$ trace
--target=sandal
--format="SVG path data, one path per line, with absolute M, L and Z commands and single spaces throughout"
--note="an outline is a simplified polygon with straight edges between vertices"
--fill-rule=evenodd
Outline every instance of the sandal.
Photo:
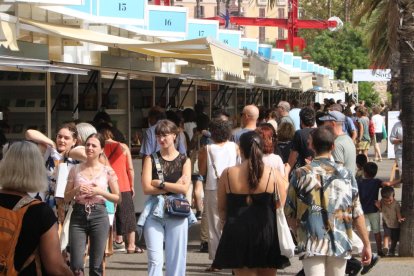
M 144 253 L 144 250 L 141 248 L 137 246 L 136 246 L 134 250 L 130 250 L 130 249 L 127 250 L 127 254 L 140 254 Z

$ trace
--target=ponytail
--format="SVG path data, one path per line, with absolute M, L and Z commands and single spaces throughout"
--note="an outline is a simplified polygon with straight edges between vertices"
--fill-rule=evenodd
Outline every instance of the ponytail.
M 240 137 L 240 145 L 242 152 L 243 150 L 244 155 L 248 162 L 248 177 L 249 189 L 252 191 L 256 189 L 261 178 L 262 177 L 264 168 L 262 146 L 263 148 L 263 142 L 260 136 L 256 132 L 252 131 L 244 134 Z

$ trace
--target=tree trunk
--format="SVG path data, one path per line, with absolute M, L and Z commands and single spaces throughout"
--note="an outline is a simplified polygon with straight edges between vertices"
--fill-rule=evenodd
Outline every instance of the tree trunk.
M 196 16 L 194 17 L 198 18 L 202 17 L 200 16 L 201 14 L 200 0 L 196 0 Z
M 411 0 L 398 0 L 399 9 L 402 17 L 402 23 L 399 29 L 399 43 L 401 71 L 401 99 L 402 115 L 403 137 L 403 164 L 402 162 L 403 172 L 402 176 L 403 180 L 402 203 L 402 214 L 407 220 L 401 224 L 401 235 L 399 253 L 400 256 L 414 256 L 414 174 L 414 155 L 412 151 L 414 147 L 414 56 L 414 2 Z

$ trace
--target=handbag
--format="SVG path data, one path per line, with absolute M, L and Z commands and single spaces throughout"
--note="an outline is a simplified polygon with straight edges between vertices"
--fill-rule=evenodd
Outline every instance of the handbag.
M 65 250 L 69 242 L 69 229 L 71 216 L 73 211 L 73 207 L 72 204 L 69 204 L 68 210 L 65 217 L 62 227 L 59 239 L 60 239 L 60 247 L 61 251 Z
M 165 196 L 165 210 L 167 214 L 174 216 L 184 217 L 188 217 L 190 214 L 191 210 L 191 206 L 187 199 L 182 197 L 182 195 L 167 195 L 169 196 Z M 155 164 L 156 169 L 157 171 L 158 177 L 162 182 L 164 179 L 163 169 L 156 152 L 152 154 Z
M 276 221 L 277 233 L 281 255 L 291 258 L 294 256 L 295 249 L 295 245 L 284 213 L 284 209 L 280 202 L 280 196 L 279 191 L 277 187 L 276 178 L 272 168 L 272 172 L 274 176 L 274 189 L 275 207 Z
M 174 196 L 167 196 L 165 201 L 165 205 L 166 211 L 169 215 L 183 217 L 187 217 L 189 216 L 191 211 L 191 207 L 187 199 Z
M 384 141 L 385 139 L 386 141 L 388 137 L 387 130 L 385 124 L 382 125 L 382 132 Z

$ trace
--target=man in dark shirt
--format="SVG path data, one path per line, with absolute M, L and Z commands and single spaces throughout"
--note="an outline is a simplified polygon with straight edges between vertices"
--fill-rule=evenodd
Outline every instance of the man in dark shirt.
M 301 167 L 307 164 L 307 159 L 309 163 L 315 154 L 308 144 L 308 140 L 311 132 L 315 123 L 315 113 L 313 109 L 309 107 L 303 107 L 300 112 L 301 129 L 296 131 L 293 140 L 292 145 L 292 149 L 289 156 L 288 164 L 291 170 L 297 167 Z

